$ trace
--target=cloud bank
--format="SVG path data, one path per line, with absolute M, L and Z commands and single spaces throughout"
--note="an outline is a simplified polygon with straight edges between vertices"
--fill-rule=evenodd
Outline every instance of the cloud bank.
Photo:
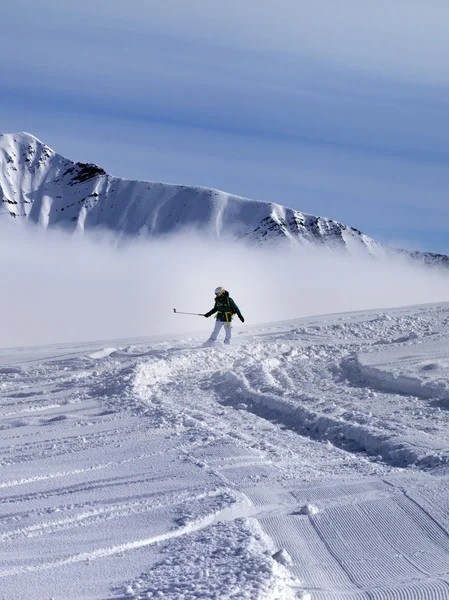
M 370 259 L 360 260 L 317 250 L 312 253 L 299 249 L 251 248 L 222 240 L 212 240 L 189 234 L 140 243 L 134 242 L 117 247 L 106 241 L 51 232 L 43 234 L 27 228 L 1 226 L 0 231 L 0 274 L 3 292 L 0 298 L 0 311 L 3 321 L 0 337 L 1 347 L 66 342 L 101 340 L 152 335 L 163 335 L 211 329 L 211 321 L 199 317 L 175 315 L 173 309 L 202 313 L 213 307 L 213 289 L 219 285 L 226 287 L 237 302 L 246 319 L 245 326 L 318 314 L 449 300 L 449 279 L 446 271 L 425 269 L 400 261 L 383 264 Z

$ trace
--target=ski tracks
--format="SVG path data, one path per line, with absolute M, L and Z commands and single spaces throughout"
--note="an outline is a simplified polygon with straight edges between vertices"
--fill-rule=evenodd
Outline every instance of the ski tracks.
M 203 590 L 205 597 L 240 597 L 241 589 L 254 598 L 288 598 L 290 588 L 282 582 L 290 581 L 289 574 L 267 554 L 267 543 L 261 541 L 263 534 L 250 519 L 252 510 L 250 501 L 213 468 L 206 467 L 202 449 L 217 436 L 204 425 L 207 417 L 201 409 L 181 411 L 157 394 L 172 380 L 174 363 L 156 359 L 160 352 L 150 352 L 145 359 L 157 369 L 148 373 L 144 384 L 152 399 L 144 402 L 139 394 L 139 371 L 142 367 L 142 357 L 99 350 L 94 361 L 61 358 L 28 367 L 42 375 L 42 384 L 32 394 L 22 370 L 9 368 L 2 371 L 4 408 L 0 421 L 5 437 L 1 444 L 2 476 L 0 480 L 0 548 L 3 558 L 0 567 L 2 597 L 6 600 L 28 599 L 31 589 L 35 599 L 64 598 L 123 596 L 148 598 L 153 592 L 168 598 L 185 598 L 188 591 L 195 588 Z M 139 581 L 131 581 L 123 588 L 120 583 L 136 571 L 146 583 L 146 591 L 138 596 Z M 253 454 L 237 454 L 237 460 L 252 465 Z M 230 458 L 224 446 L 216 455 L 218 462 Z M 173 556 L 171 569 L 167 568 L 169 554 L 161 559 L 161 546 Z M 188 566 L 192 574 L 180 577 Z M 173 572 L 178 573 L 179 581 L 174 585 Z
M 367 333 L 386 324 L 394 329 L 393 336 L 410 327 L 410 319 L 390 321 L 382 316 L 367 323 L 353 324 L 342 340 L 334 334 L 323 344 L 323 328 L 316 343 L 304 344 L 295 331 L 289 336 L 270 336 L 261 343 L 255 339 L 227 349 L 188 350 L 155 358 L 138 366 L 135 381 L 138 394 L 148 406 L 163 405 L 167 415 L 180 428 L 191 428 L 196 444 L 189 449 L 189 459 L 217 474 L 226 482 L 249 497 L 255 506 L 253 515 L 278 549 L 284 547 L 291 558 L 290 572 L 301 581 L 294 586 L 298 593 L 313 592 L 313 598 L 327 599 L 378 600 L 437 599 L 448 598 L 449 546 L 443 518 L 436 510 L 417 509 L 404 494 L 404 489 L 414 490 L 415 482 L 408 479 L 403 467 L 428 469 L 445 463 L 449 454 L 445 447 L 435 445 L 433 438 L 421 425 L 419 436 L 413 428 L 414 419 L 386 419 L 382 411 L 398 414 L 397 397 L 393 394 L 379 395 L 378 391 L 350 381 L 346 364 L 355 351 L 368 348 Z M 325 481 L 347 477 L 348 473 L 355 479 L 352 490 L 339 491 Z M 318 514 L 303 515 L 298 499 L 318 505 Z M 422 497 L 427 499 L 429 482 L 423 473 Z M 317 480 L 319 485 L 304 492 L 305 480 Z M 365 487 L 373 482 L 380 487 L 374 493 Z M 420 317 L 424 329 L 429 325 Z

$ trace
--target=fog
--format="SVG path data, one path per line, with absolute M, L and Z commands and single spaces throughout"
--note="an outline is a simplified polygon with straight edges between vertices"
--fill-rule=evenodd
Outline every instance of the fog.
M 104 237 L 101 241 L 86 237 L 36 231 L 18 226 L 4 227 L 0 227 L 0 274 L 2 285 L 0 312 L 3 320 L 0 337 L 0 347 L 97 340 L 198 331 L 204 330 L 205 338 L 213 322 L 198 316 L 175 315 L 172 310 L 203 313 L 213 307 L 215 286 L 224 286 L 239 305 L 248 325 L 318 314 L 449 300 L 449 271 L 412 266 L 407 261 L 399 260 L 385 264 L 369 258 L 356 259 L 334 252 L 243 246 L 227 240 L 211 240 L 196 234 L 184 234 L 153 241 L 118 244 Z

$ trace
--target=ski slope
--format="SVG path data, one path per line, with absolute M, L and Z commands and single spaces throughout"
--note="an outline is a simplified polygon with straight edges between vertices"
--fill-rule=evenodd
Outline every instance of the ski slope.
M 449 598 L 449 440 L 448 431 L 449 303 L 308 318 L 262 326 L 235 324 L 233 346 L 200 347 L 209 331 L 181 338 L 123 340 L 101 343 L 0 350 L 1 436 L 0 519 L 0 597 L 4 600 L 140 599 L 363 600 L 443 600 Z

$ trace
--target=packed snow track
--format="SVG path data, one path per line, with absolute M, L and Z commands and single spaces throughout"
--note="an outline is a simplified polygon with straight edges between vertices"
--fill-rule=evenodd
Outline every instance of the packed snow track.
M 201 347 L 206 334 L 187 338 L 145 339 L 89 344 L 0 350 L 0 466 L 0 596 L 3 600 L 142 599 L 361 600 L 449 600 L 449 304 L 440 304 L 388 310 L 325 316 L 263 326 L 236 326 L 232 346 Z

